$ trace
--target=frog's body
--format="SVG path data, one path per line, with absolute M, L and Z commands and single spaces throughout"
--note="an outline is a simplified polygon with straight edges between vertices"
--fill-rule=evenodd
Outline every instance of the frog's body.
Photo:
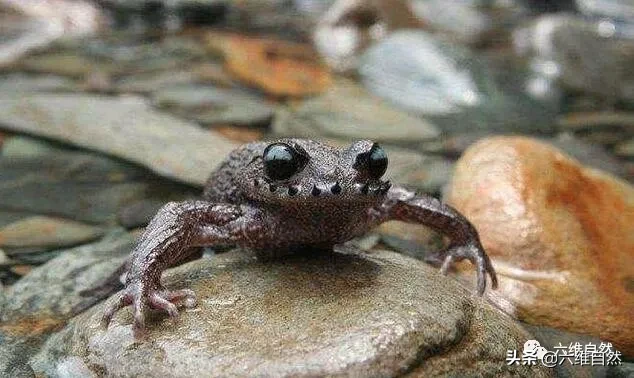
M 261 255 L 277 255 L 304 248 L 329 249 L 364 233 L 384 221 L 395 220 L 424 224 L 450 237 L 450 247 L 436 255 L 444 272 L 455 260 L 468 259 L 477 265 L 479 294 L 485 290 L 487 272 L 491 277 L 493 287 L 497 283 L 494 271 L 481 245 L 475 228 L 458 212 L 432 197 L 420 196 L 381 179 L 387 165 L 387 156 L 378 145 L 370 141 L 359 141 L 344 149 L 337 149 L 316 141 L 300 139 L 284 139 L 273 143 L 259 142 L 245 145 L 233 151 L 210 177 L 205 188 L 202 200 L 165 204 L 150 223 L 133 251 L 125 288 L 104 314 L 104 324 L 108 323 L 117 310 L 131 303 L 135 309 L 135 327 L 143 329 L 145 308 L 150 307 L 167 311 L 173 317 L 179 313 L 173 302 L 185 299 L 185 305 L 193 306 L 196 298 L 191 290 L 168 291 L 159 283 L 162 270 L 185 260 L 194 246 L 237 245 L 255 250 Z

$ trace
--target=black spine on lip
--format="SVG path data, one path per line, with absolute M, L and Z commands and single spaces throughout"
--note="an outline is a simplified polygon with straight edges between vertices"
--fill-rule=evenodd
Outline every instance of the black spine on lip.
M 311 194 L 314 196 L 319 196 L 321 194 L 321 190 L 316 187 L 316 185 L 314 185 L 311 191 Z
M 367 195 L 369 191 L 369 185 L 368 183 L 364 184 L 360 191 L 365 195 Z
M 384 184 L 382 191 L 382 194 L 386 194 L 388 192 L 392 185 L 390 181 L 386 181 Z
M 271 184 L 270 183 L 269 188 L 270 192 L 275 192 L 277 188 L 275 185 Z
M 299 190 L 298 189 L 298 188 L 294 186 L 290 186 L 289 188 L 288 186 L 288 192 L 289 196 L 293 196 L 297 194 Z
M 257 187 L 261 184 L 260 183 L 258 179 L 254 179 L 253 181 L 253 185 L 256 187 Z
M 331 187 L 331 192 L 336 195 L 341 193 L 342 189 L 338 182 Z

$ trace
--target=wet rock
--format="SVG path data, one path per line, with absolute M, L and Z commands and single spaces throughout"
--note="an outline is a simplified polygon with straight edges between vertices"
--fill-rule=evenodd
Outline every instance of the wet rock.
M 37 352 L 37 345 L 43 341 L 41 337 L 7 336 L 0 331 L 0 374 L 7 377 L 26 378 L 32 378 L 34 375 L 33 371 L 28 364 L 28 358 Z
M 623 157 L 630 158 L 634 158 L 634 139 L 630 139 L 630 140 L 620 143 L 615 147 L 615 153 L 620 156 Z
M 443 2 L 435 0 L 413 1 L 413 8 L 416 15 L 420 17 L 433 28 L 449 31 L 453 35 L 459 40 L 469 43 L 477 42 L 492 26 L 492 21 L 486 14 L 467 2 Z
M 389 155 L 389 163 L 386 175 L 395 183 L 430 194 L 438 195 L 449 181 L 453 170 L 453 163 L 449 160 L 444 158 L 420 154 L 412 151 L 396 148 L 388 146 L 384 146 Z
M 619 100 L 634 101 L 634 75 L 631 69 L 631 63 L 634 59 L 634 39 L 619 37 L 615 30 L 615 26 L 606 21 L 591 21 L 574 15 L 560 14 L 539 17 L 531 27 L 516 31 L 514 38 L 516 49 L 519 54 L 531 57 L 533 70 L 545 77 L 557 79 L 570 90 L 601 96 L 605 100 L 613 102 Z
M 81 152 L 72 152 L 21 137 L 14 137 L 9 141 L 10 145 L 6 155 L 0 161 L 0 209 L 7 209 L 16 214 L 6 221 L 0 220 L 4 225 L 25 219 L 30 214 L 45 214 L 92 223 L 106 223 L 113 220 L 118 208 L 136 199 L 152 197 L 154 192 L 152 181 L 147 179 L 148 173 L 143 169 L 103 157 Z M 27 147 L 20 151 L 20 146 Z
M 0 227 L 13 223 L 19 220 L 27 218 L 30 214 L 24 212 L 14 211 L 4 209 L 0 211 Z
M 211 25 L 222 20 L 228 11 L 228 1 L 224 0 L 205 1 L 197 0 L 180 0 L 176 1 L 171 1 L 167 3 L 175 7 L 174 13 L 178 16 L 184 25 Z
M 610 366 L 608 369 L 608 376 L 616 378 L 631 378 L 634 374 L 634 363 L 625 362 L 618 366 Z
M 165 282 L 170 287 L 190 287 L 198 293 L 199 304 L 196 308 L 182 312 L 177 325 L 159 314 L 147 320 L 147 337 L 143 340 L 134 340 L 131 328 L 131 314 L 128 309 L 118 313 L 107 331 L 98 327 L 103 305 L 96 306 L 73 320 L 67 328 L 50 338 L 41 352 L 29 362 L 36 373 L 51 375 L 69 358 L 74 358 L 72 365 L 86 367 L 91 371 L 120 376 L 149 375 L 243 375 L 288 376 L 341 375 L 396 375 L 415 368 L 429 375 L 451 372 L 485 375 L 494 374 L 515 374 L 519 376 L 551 376 L 550 371 L 539 366 L 506 366 L 505 359 L 507 348 L 519 349 L 530 335 L 511 321 L 452 281 L 420 262 L 388 251 L 378 251 L 368 255 L 355 252 L 323 256 L 299 257 L 266 263 L 256 261 L 248 254 L 235 252 L 186 264 L 167 274 Z M 140 357 L 153 363 L 138 364 Z
M 12 95 L 18 92 L 41 92 L 54 91 L 71 90 L 75 88 L 74 82 L 66 78 L 52 75 L 34 76 L 30 76 L 19 74 L 13 74 L 0 79 L 0 96 Z
M 294 108 L 289 112 L 281 111 L 274 121 L 273 131 L 282 135 L 288 135 L 312 137 L 321 136 L 348 139 L 370 139 L 397 144 L 414 145 L 423 141 L 433 139 L 439 135 L 439 130 L 432 124 L 423 120 L 410 115 L 391 106 L 366 91 L 362 88 L 351 83 L 341 83 L 334 86 L 321 96 L 306 101 Z
M 5 291 L 5 305 L 0 310 L 0 316 L 3 326 L 0 330 L 17 332 L 20 325 L 46 318 L 54 319 L 57 325 L 103 298 L 79 295 L 82 291 L 92 289 L 115 273 L 129 255 L 136 239 L 136 235 L 119 231 L 111 233 L 98 242 L 81 246 L 73 249 L 62 251 L 58 257 L 35 269 Z M 39 328 L 23 330 L 32 334 L 47 332 L 49 327 L 44 325 Z
M 208 83 L 223 87 L 230 87 L 237 86 L 235 82 L 227 73 L 222 64 L 215 62 L 210 62 L 208 61 L 192 67 L 193 71 L 196 75 L 200 82 Z
M 230 12 L 228 17 L 231 21 L 234 30 L 246 31 L 251 35 L 278 36 L 283 39 L 288 40 L 306 40 L 315 23 L 310 16 L 306 14 L 305 9 L 300 9 L 297 3 L 303 0 L 296 1 L 294 0 L 287 1 L 269 0 L 264 1 L 258 0 L 246 0 L 238 2 L 231 1 Z M 320 6 L 333 1 L 333 0 L 316 1 Z
M 149 93 L 154 92 L 163 88 L 170 87 L 176 85 L 193 84 L 196 80 L 196 75 L 189 71 L 169 71 L 167 72 L 162 72 L 139 75 L 134 75 L 122 78 L 116 84 L 116 91 L 127 93 Z
M 127 76 L 181 70 L 192 62 L 201 60 L 206 58 L 206 53 L 202 45 L 191 39 L 184 37 L 166 37 L 158 40 L 132 34 L 114 34 L 95 38 L 76 40 L 70 40 L 59 43 L 50 51 L 27 57 L 15 65 L 22 71 L 61 75 L 76 78 L 104 77 L 113 78 L 120 76 Z
M 217 133 L 234 142 L 239 143 L 247 143 L 263 139 L 266 130 L 257 128 L 249 128 L 227 125 L 229 126 L 214 126 L 213 130 Z
M 407 28 L 417 28 L 423 26 L 422 22 L 416 17 L 409 2 L 401 0 L 340 0 L 334 2 L 330 7 L 320 18 L 313 33 L 313 43 L 326 63 L 336 71 L 344 72 L 353 69 L 357 63 L 358 55 L 370 45 L 380 40 L 392 31 Z
M 595 112 L 579 112 L 566 114 L 558 120 L 558 125 L 562 130 L 571 132 L 592 131 L 610 131 L 614 130 L 626 133 L 634 133 L 634 113 L 621 111 L 597 111 Z
M 98 7 L 86 1 L 73 1 L 62 0 L 58 1 L 4 1 L 0 6 L 5 10 L 0 15 L 2 19 L 3 29 L 8 29 L 9 38 L 3 37 L 0 43 L 0 65 L 9 63 L 32 50 L 44 47 L 63 36 L 72 37 L 78 37 L 90 34 L 98 29 L 102 20 Z M 19 19 L 17 28 L 12 25 L 16 20 L 13 16 L 17 14 L 25 17 Z M 8 30 L 2 30 L 4 35 Z M 4 17 L 8 13 L 9 17 Z
M 152 189 L 150 183 L 135 182 L 119 183 L 115 184 L 106 182 L 101 184 L 74 182 L 67 183 L 56 181 L 46 181 L 44 177 L 32 176 L 25 182 L 6 182 L 13 187 L 0 188 L 0 207 L 14 209 L 33 214 L 51 214 L 80 221 L 99 223 L 108 223 L 114 220 L 117 209 L 132 201 L 150 196 Z
M 557 137 L 546 141 L 560 149 L 565 153 L 578 160 L 583 164 L 593 168 L 599 169 L 621 177 L 626 177 L 626 171 L 621 161 L 617 159 L 610 153 L 605 150 L 602 146 L 585 142 L 568 134 L 564 134 Z
M 43 216 L 33 216 L 2 227 L 0 230 L 0 247 L 7 249 L 27 247 L 33 248 L 50 249 L 58 247 L 66 247 L 80 244 L 92 241 L 103 235 L 103 230 L 99 227 L 94 226 L 65 219 Z
M 57 95 L 35 94 L 9 99 L 0 99 L 0 123 L 2 127 L 17 131 L 39 135 L 117 156 L 145 166 L 159 174 L 195 185 L 203 185 L 209 173 L 235 147 L 233 143 L 210 131 L 202 130 L 192 124 L 153 110 L 144 102 L 137 98 L 112 98 L 82 95 Z
M 105 0 L 100 3 L 110 14 L 115 28 L 132 28 L 153 30 L 157 28 L 175 29 L 186 26 L 199 25 L 211 25 L 222 21 L 228 9 L 228 2 L 224 0 L 154 0 L 150 1 L 124 0 Z
M 454 135 L 450 135 L 444 136 L 436 140 L 425 142 L 419 146 L 419 150 L 425 153 L 438 154 L 456 159 L 461 156 L 464 151 L 471 145 L 479 140 L 487 137 L 489 133 L 476 132 L 472 133 L 462 133 Z
M 492 258 L 500 279 L 500 289 L 488 296 L 508 313 L 531 324 L 543 325 L 579 333 L 589 334 L 611 342 L 626 355 L 634 354 L 634 320 L 631 315 L 634 311 L 634 292 L 631 287 L 634 274 L 634 239 L 631 231 L 634 224 L 634 187 L 604 172 L 585 167 L 548 145 L 528 138 L 514 137 L 500 137 L 480 141 L 469 149 L 457 164 L 447 200 L 471 220 L 479 231 L 482 242 Z
M 526 4 L 526 6 L 533 11 L 542 13 L 545 12 L 550 13 L 568 11 L 575 11 L 575 0 L 522 0 L 522 3 Z
M 76 78 L 83 78 L 95 72 L 111 73 L 116 71 L 117 67 L 112 64 L 112 62 L 95 60 L 78 54 L 73 52 L 56 52 L 52 53 L 44 54 L 29 57 L 23 60 L 20 64 L 20 69 L 24 71 L 42 74 L 51 74 Z
M 225 89 L 209 86 L 178 86 L 161 89 L 153 94 L 153 102 L 157 106 L 181 117 L 191 119 L 207 125 L 222 124 L 255 125 L 265 125 L 269 123 L 273 115 L 273 107 L 256 97 L 240 90 Z
M 593 344 L 598 347 L 603 341 L 595 337 L 567 332 L 547 327 L 524 324 L 522 325 L 533 335 L 540 345 L 550 351 L 554 351 L 556 346 L 563 345 L 567 347 L 572 344 L 578 343 L 585 345 Z M 609 367 L 597 364 L 593 365 L 587 364 L 584 365 L 567 363 L 563 363 L 554 367 L 557 377 L 605 377 Z M 610 377 L 613 375 L 606 375 Z
M 498 41 L 504 38 L 504 27 L 512 24 L 515 19 L 524 16 L 519 7 L 511 7 L 500 2 L 490 2 L 486 3 L 475 1 L 445 2 L 441 0 L 413 0 L 412 9 L 415 16 L 419 18 L 425 29 L 439 32 L 449 39 L 462 44 L 473 44 L 486 43 L 493 39 Z
M 166 202 L 158 200 L 145 199 L 131 204 L 123 208 L 119 211 L 117 216 L 119 224 L 126 228 L 131 229 L 146 226 L 149 222 L 156 214 L 157 212 Z
M 4 143 L 0 156 L 4 158 L 11 159 L 34 158 L 49 154 L 58 150 L 49 143 L 39 140 L 33 138 L 16 135 L 8 138 Z
M 440 250 L 444 245 L 442 235 L 424 226 L 395 221 L 391 221 L 382 224 L 373 231 L 380 235 L 380 240 L 386 245 L 395 250 L 418 259 L 424 260 L 425 256 Z
M 329 87 L 331 80 L 329 72 L 319 64 L 315 54 L 308 45 L 288 42 L 272 39 L 260 39 L 234 35 L 212 33 L 207 36 L 207 40 L 212 50 L 223 52 L 225 59 L 225 69 L 237 79 L 246 84 L 260 89 L 269 94 L 280 97 L 295 96 L 302 96 L 321 93 Z
M 98 296 L 83 296 L 78 293 L 83 290 L 92 288 L 113 274 L 127 257 L 135 239 L 134 235 L 118 232 L 110 235 L 97 243 L 83 246 L 63 252 L 60 256 L 44 265 L 35 269 L 4 291 L 4 299 L 0 293 L 0 376 L 33 377 L 33 372 L 28 364 L 28 359 L 37 353 L 39 347 L 51 333 L 61 329 L 69 318 L 103 299 Z
M 10 260 L 4 251 L 5 250 L 0 249 L 0 266 L 6 265 Z M 2 292 L 2 288 L 0 285 L 0 293 Z M 1 300 L 0 303 L 1 305 Z M 1 282 L 0 284 L 1 286 Z
M 625 0 L 575 0 L 578 8 L 582 12 L 587 14 L 605 16 L 617 19 L 634 20 L 634 5 L 631 1 Z
M 33 268 L 34 267 L 30 265 L 26 265 L 14 264 L 10 269 L 11 272 L 20 277 L 27 275 Z
M 462 48 L 436 39 L 431 35 L 422 31 L 397 31 L 381 42 L 367 50 L 361 59 L 359 70 L 363 84 L 373 93 L 393 103 L 403 109 L 431 120 L 447 133 L 474 132 L 551 132 L 553 128 L 553 110 L 534 100 L 521 92 L 513 93 L 501 90 L 482 60 Z

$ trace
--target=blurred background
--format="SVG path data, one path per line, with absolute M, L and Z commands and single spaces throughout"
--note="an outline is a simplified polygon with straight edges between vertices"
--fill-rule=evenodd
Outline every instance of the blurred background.
M 113 273 L 127 255 L 138 233 L 166 201 L 196 197 L 209 174 L 231 149 L 242 143 L 285 136 L 317 138 L 342 147 L 356 139 L 375 139 L 389 151 L 391 181 L 440 197 L 459 209 L 475 224 L 501 278 L 501 287 L 487 298 L 511 316 L 529 324 L 610 341 L 629 359 L 634 355 L 634 139 L 634 1 L 623 0 L 0 0 L 0 320 L 28 328 L 29 337 L 0 329 L 17 347 L 5 352 L 5 362 L 45 340 L 52 331 L 108 294 L 88 299 L 79 296 L 77 287 L 89 288 Z M 354 244 L 363 249 L 387 248 L 419 258 L 443 245 L 442 237 L 428 229 L 389 222 Z M 43 311 L 47 314 L 45 323 L 18 323 Z M 472 269 L 454 273 L 470 285 Z M 57 286 L 58 297 L 41 290 Z

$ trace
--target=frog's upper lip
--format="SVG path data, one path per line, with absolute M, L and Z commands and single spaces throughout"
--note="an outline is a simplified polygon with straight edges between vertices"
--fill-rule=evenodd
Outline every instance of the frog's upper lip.
M 339 181 L 324 183 L 320 183 L 309 185 L 273 183 L 268 183 L 268 190 L 272 193 L 280 194 L 289 199 L 309 199 L 313 198 L 318 199 L 341 199 L 352 200 L 357 199 L 362 202 L 368 200 L 372 200 L 378 196 L 386 195 L 392 184 L 388 181 L 373 181 L 359 182 L 342 185 Z

